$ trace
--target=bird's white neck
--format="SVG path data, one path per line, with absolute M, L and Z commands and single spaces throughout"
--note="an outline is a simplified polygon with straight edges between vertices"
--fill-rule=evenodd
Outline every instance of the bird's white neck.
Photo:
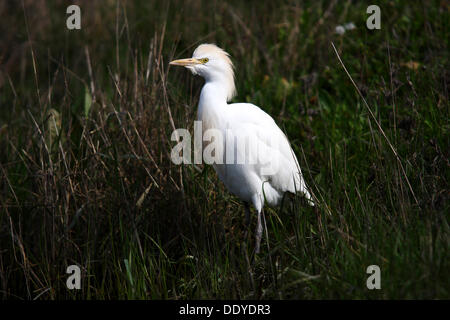
M 201 92 L 198 108 L 197 119 L 203 121 L 210 117 L 215 115 L 221 112 L 221 109 L 227 106 L 227 98 L 229 89 L 225 86 L 219 81 L 209 81 L 207 80 L 204 85 Z

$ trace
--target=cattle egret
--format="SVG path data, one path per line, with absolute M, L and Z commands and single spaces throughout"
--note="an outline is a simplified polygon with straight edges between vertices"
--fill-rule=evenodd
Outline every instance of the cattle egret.
M 253 205 L 257 212 L 257 222 L 255 252 L 259 253 L 262 234 L 262 224 L 261 217 L 265 201 L 271 206 L 277 206 L 286 192 L 294 193 L 299 192 L 303 193 L 310 205 L 314 204 L 305 184 L 297 159 L 284 133 L 276 124 L 272 117 L 255 105 L 248 103 L 228 103 L 236 94 L 234 78 L 234 68 L 228 53 L 213 44 L 200 44 L 193 53 L 192 58 L 171 61 L 169 65 L 183 66 L 187 68 L 195 75 L 199 75 L 205 79 L 205 83 L 202 89 L 198 107 L 197 120 L 202 122 L 203 135 L 210 129 L 218 130 L 221 134 L 222 139 L 216 142 L 216 150 L 219 154 L 219 158 L 224 160 L 212 164 L 219 178 L 229 191 L 245 202 L 246 223 L 249 224 L 250 214 L 249 204 Z M 226 155 L 232 152 L 239 157 L 243 155 L 247 157 L 244 162 L 236 161 L 235 157 L 230 157 L 232 161 Z M 248 144 L 243 146 L 235 141 L 245 137 Z M 275 164 L 271 170 L 267 169 L 267 161 Z

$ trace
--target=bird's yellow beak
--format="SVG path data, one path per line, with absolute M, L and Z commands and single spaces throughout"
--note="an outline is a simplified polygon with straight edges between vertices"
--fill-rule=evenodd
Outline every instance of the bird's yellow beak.
M 185 66 L 193 66 L 198 64 L 202 64 L 203 63 L 199 60 L 195 58 L 188 58 L 184 59 L 181 59 L 172 61 L 169 63 L 170 65 Z

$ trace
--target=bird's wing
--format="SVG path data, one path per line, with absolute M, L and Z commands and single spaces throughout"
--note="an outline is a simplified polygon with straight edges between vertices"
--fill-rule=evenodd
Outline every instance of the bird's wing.
M 260 159 L 268 159 L 275 164 L 271 171 L 266 165 L 266 173 L 260 171 L 258 174 L 266 178 L 270 183 L 272 187 L 279 191 L 284 192 L 288 191 L 294 193 L 300 191 L 311 201 L 310 195 L 306 188 L 298 162 L 286 136 L 276 124 L 272 117 L 255 105 L 246 103 L 235 103 L 228 106 L 228 125 L 235 132 L 241 135 L 246 134 L 252 137 L 253 141 L 257 141 L 257 152 Z M 260 166 L 255 168 L 262 169 Z

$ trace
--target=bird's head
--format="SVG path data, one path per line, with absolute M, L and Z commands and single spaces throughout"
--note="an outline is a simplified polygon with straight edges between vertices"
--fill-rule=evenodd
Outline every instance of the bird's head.
M 228 53 L 214 44 L 201 44 L 194 50 L 192 58 L 182 59 L 171 61 L 169 65 L 183 66 L 187 68 L 195 75 L 200 75 L 208 82 L 216 82 L 227 90 L 227 100 L 230 100 L 236 93 L 234 78 L 234 67 Z

